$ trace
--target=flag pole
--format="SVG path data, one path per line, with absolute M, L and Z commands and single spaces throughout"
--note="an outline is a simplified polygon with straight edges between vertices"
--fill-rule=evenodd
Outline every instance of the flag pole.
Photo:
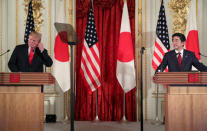
M 98 108 L 97 110 L 98 106 L 98 90 L 94 91 L 96 92 L 95 96 L 95 100 L 96 104 L 95 102 L 96 108 L 96 116 L 95 120 L 98 121 L 99 120 L 98 115 Z
M 73 45 L 71 44 L 69 44 L 71 48 L 71 67 L 70 65 L 71 69 L 71 74 L 70 72 L 71 78 L 71 99 L 70 97 L 71 101 L 70 100 L 71 104 L 71 117 L 70 115 L 71 119 L 71 127 L 70 131 L 74 131 L 74 99 L 73 84 L 73 78 L 74 80 L 73 71 Z
M 161 121 L 159 120 L 158 113 L 158 101 L 159 97 L 158 99 L 159 95 L 158 97 L 159 91 L 159 84 L 156 84 L 156 88 L 157 86 L 156 91 L 156 114 L 155 119 L 152 123 L 152 124 L 159 125 L 161 124 Z
M 123 116 L 122 121 L 126 121 L 126 116 L 125 113 L 126 115 L 125 111 L 126 113 L 125 108 L 125 92 L 123 90 Z
M 95 120 L 98 121 L 99 120 L 98 115 L 98 108 L 97 110 L 98 106 L 98 91 L 96 89 L 95 94 L 95 98 L 96 112 L 96 116 Z M 91 0 L 91 5 L 93 9 L 93 0 Z
M 142 61 L 143 57 L 142 59 L 143 55 L 145 49 L 146 48 L 142 47 L 140 52 L 141 54 L 141 64 L 140 62 L 141 68 L 141 74 L 140 78 L 141 84 L 141 117 L 140 115 L 141 118 L 140 123 L 141 131 L 143 131 L 143 81 L 142 72 L 143 68 L 142 65 L 143 61 L 142 63 L 143 59 Z
M 68 90 L 65 94 L 65 114 L 64 123 L 66 124 L 68 120 Z

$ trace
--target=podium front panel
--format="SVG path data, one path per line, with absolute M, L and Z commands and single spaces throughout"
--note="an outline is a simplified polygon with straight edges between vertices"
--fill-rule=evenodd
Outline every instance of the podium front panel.
M 41 86 L 0 86 L 0 100 L 1 98 L 0 107 L 0 121 L 1 119 L 0 126 L 0 130 L 3 131 L 43 131 L 44 127 L 43 123 L 44 121 L 44 95 L 41 91 Z
M 207 129 L 207 123 L 206 125 L 207 117 L 207 102 L 206 104 L 207 96 L 207 87 L 202 87 L 190 86 L 186 87 L 180 86 L 182 87 L 176 86 L 169 87 L 171 86 L 168 87 L 168 92 L 165 96 L 165 111 L 166 123 L 165 130 L 168 131 L 206 131 Z

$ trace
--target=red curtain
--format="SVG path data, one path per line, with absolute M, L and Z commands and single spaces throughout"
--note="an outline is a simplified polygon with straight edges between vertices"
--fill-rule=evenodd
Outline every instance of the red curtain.
M 97 32 L 98 38 L 100 57 L 101 65 L 101 87 L 97 90 L 98 96 L 98 106 L 97 104 L 98 111 L 98 115 L 100 120 L 109 121 L 118 121 L 122 119 L 123 113 L 123 91 L 116 78 L 116 63 L 118 43 L 120 30 L 121 21 L 123 5 L 123 0 L 94 0 L 94 13 Z M 75 120 L 94 120 L 96 115 L 96 104 L 95 100 L 96 96 L 96 92 L 89 94 L 84 86 L 84 82 L 80 75 L 80 66 L 81 54 L 86 25 L 87 21 L 88 13 L 90 6 L 90 0 L 77 0 L 76 3 L 77 6 L 76 11 L 76 29 L 78 37 L 81 41 L 81 44 L 78 45 L 76 49 L 76 87 L 75 110 Z M 126 98 L 125 113 L 127 120 L 132 121 L 136 121 L 136 88 L 126 94 Z M 134 0 L 127 0 L 133 41 L 135 44 L 135 20 L 134 16 L 135 12 L 134 8 L 135 2 Z

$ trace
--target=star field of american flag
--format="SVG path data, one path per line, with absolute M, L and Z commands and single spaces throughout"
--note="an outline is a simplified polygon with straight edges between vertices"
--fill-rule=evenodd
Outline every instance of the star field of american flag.
M 94 44 L 98 42 L 96 29 L 95 24 L 93 9 L 94 8 L 90 8 L 90 10 L 87 22 L 86 30 L 85 35 L 85 39 L 89 47 L 93 46 Z
M 165 10 L 163 0 L 162 0 L 159 13 L 157 24 L 156 31 L 156 37 L 154 49 L 152 61 L 152 66 L 155 71 L 160 64 L 161 63 L 164 56 L 166 52 L 168 52 L 170 49 L 169 39 L 167 23 L 166 21 Z M 166 70 L 167 72 L 167 69 Z
M 28 9 L 28 13 L 27 18 L 25 31 L 24 38 L 25 45 L 26 44 L 28 43 L 28 39 L 29 35 L 33 30 L 34 32 L 35 27 L 34 26 L 34 21 L 33 14 L 32 1 L 30 1 Z
M 168 29 L 166 21 L 165 10 L 164 5 L 162 0 L 162 3 L 160 9 L 158 21 L 156 31 L 157 36 L 161 41 L 166 48 L 167 49 L 169 50 L 170 49 L 169 40 Z

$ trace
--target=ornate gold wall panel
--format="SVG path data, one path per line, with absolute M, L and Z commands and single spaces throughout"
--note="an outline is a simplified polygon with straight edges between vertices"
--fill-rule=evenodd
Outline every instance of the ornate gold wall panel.
M 186 18 L 188 14 L 190 2 L 190 0 L 172 0 L 168 3 L 170 4 L 168 5 L 171 10 L 170 9 L 173 19 L 173 33 L 178 32 L 185 34 L 187 20 Z
M 41 0 L 32 0 L 33 14 L 35 27 L 35 31 L 39 32 L 40 30 L 40 26 L 41 28 L 42 24 L 44 21 L 41 17 L 42 15 L 41 10 L 44 9 L 43 5 L 43 1 Z M 26 20 L 28 11 L 28 7 L 30 0 L 24 0 L 24 3 L 23 4 L 25 8 L 24 7 L 25 13 L 25 22 Z

